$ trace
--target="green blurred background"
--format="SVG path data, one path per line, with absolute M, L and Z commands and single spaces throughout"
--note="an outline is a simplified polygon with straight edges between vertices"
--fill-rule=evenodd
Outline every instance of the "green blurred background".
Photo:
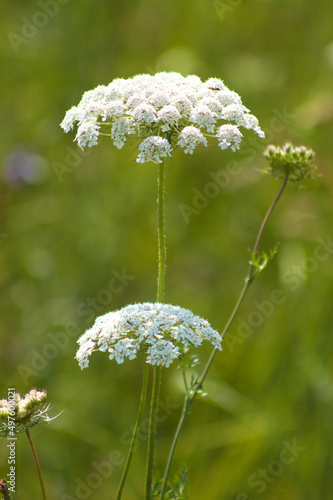
M 55 422 L 32 430 L 50 499 L 114 499 L 122 467 L 107 468 L 106 462 L 126 455 L 128 436 L 138 408 L 142 367 L 139 359 L 119 366 L 102 354 L 93 355 L 90 368 L 81 372 L 74 358 L 78 336 L 92 325 L 94 316 L 134 302 L 155 300 L 157 258 L 156 251 L 156 165 L 137 164 L 131 147 L 118 151 L 106 139 L 83 155 L 73 142 L 74 134 L 64 135 L 59 125 L 67 109 L 78 103 L 83 92 L 118 77 L 168 70 L 219 78 L 242 96 L 244 102 L 258 118 L 268 138 L 260 141 L 247 131 L 240 152 L 221 152 L 214 144 L 191 157 L 178 150 L 167 164 L 167 199 L 168 255 L 166 301 L 186 307 L 210 321 L 221 332 L 239 294 L 247 268 L 247 248 L 252 246 L 265 211 L 279 188 L 279 182 L 256 171 L 265 165 L 261 153 L 268 143 L 281 144 L 288 140 L 311 147 L 317 152 L 317 165 L 322 176 L 299 190 L 289 185 L 264 235 L 263 248 L 267 250 L 280 241 L 279 255 L 253 285 L 212 369 L 206 385 L 207 398 L 195 402 L 178 446 L 173 471 L 188 465 L 192 500 L 251 500 L 259 497 L 271 500 L 332 499 L 333 482 L 332 288 L 333 284 L 332 170 L 333 62 L 332 8 L 331 1 L 299 0 L 154 1 L 122 2 L 58 0 L 46 2 L 16 0 L 2 3 L 1 28 L 2 91 L 0 204 L 1 356 L 0 373 L 1 395 L 5 399 L 9 386 L 24 394 L 32 387 L 45 388 L 52 406 L 51 416 L 65 410 Z M 179 373 L 175 367 L 163 371 L 161 422 L 159 429 L 157 460 L 162 469 L 184 396 Z M 17 441 L 17 499 L 40 498 L 34 464 L 24 435 Z M 212 173 L 228 172 L 233 161 L 237 170 L 198 212 L 185 220 L 179 204 L 193 207 L 195 190 L 208 193 Z M 124 500 L 143 498 L 146 443 L 144 432 L 132 466 Z M 6 441 L 0 443 L 0 477 L 8 473 Z M 118 275 L 118 293 L 107 291 L 111 279 Z M 271 306 L 272 291 L 279 290 L 281 304 Z M 210 351 L 204 348 L 200 352 L 202 366 Z M 286 444 L 301 447 L 286 453 Z M 105 468 L 95 471 L 103 461 Z

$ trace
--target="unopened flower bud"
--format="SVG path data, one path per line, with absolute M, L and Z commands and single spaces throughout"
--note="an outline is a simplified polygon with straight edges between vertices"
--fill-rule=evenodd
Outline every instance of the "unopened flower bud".
M 308 178 L 315 178 L 316 166 L 312 165 L 315 155 L 314 151 L 303 146 L 295 147 L 290 143 L 286 143 L 283 147 L 276 147 L 272 145 L 268 146 L 264 153 L 266 159 L 269 167 L 263 171 L 272 175 L 278 179 L 284 179 L 288 174 L 290 182 L 298 182 Z

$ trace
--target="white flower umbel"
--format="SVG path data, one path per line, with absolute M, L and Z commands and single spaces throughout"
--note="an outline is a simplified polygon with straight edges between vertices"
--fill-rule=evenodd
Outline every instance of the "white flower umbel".
M 210 325 L 207 321 L 189 311 L 178 306 L 159 303 L 139 303 L 129 305 L 117 311 L 111 312 L 97 318 L 94 325 L 82 335 L 78 341 L 80 347 L 75 356 L 82 370 L 89 365 L 89 358 L 94 350 L 107 351 L 110 359 L 114 359 L 121 364 L 126 358 L 135 359 L 140 351 L 146 355 L 146 362 L 152 365 L 170 366 L 174 359 L 178 358 L 184 354 L 190 346 L 198 346 L 205 340 L 211 342 L 215 349 L 221 349 L 221 336 Z
M 230 140 L 230 129 L 224 129 L 223 126 L 232 126 L 234 130 L 241 126 L 247 129 L 252 129 L 259 137 L 264 138 L 264 132 L 260 129 L 258 121 L 242 103 L 240 96 L 235 92 L 228 89 L 221 79 L 213 78 L 203 82 L 195 75 L 185 77 L 175 72 L 161 72 L 154 75 L 145 74 L 126 79 L 116 79 L 106 86 L 101 85 L 85 93 L 78 105 L 67 112 L 61 126 L 66 133 L 77 124 L 78 129 L 75 140 L 82 149 L 96 145 L 100 134 L 109 135 L 115 146 L 121 149 L 130 135 L 136 135 L 140 142 L 137 161 L 141 163 L 150 162 L 159 163 L 164 156 L 171 156 L 174 146 L 178 145 L 191 155 L 197 146 L 207 146 L 207 141 L 204 135 L 214 135 L 218 140 L 219 146 L 223 149 L 230 147 L 234 151 L 238 149 L 242 136 L 241 132 L 232 134 L 238 141 Z M 146 151 L 148 145 L 153 146 L 154 151 Z M 157 137 L 164 141 L 158 142 Z

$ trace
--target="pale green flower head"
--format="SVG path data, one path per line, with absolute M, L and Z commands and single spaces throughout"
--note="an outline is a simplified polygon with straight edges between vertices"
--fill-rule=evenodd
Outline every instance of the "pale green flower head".
M 221 336 L 210 325 L 207 321 L 189 311 L 178 306 L 159 303 L 139 303 L 129 305 L 117 311 L 111 312 L 97 318 L 94 325 L 83 334 L 78 341 L 80 346 L 75 356 L 82 370 L 88 366 L 90 355 L 95 351 L 108 352 L 110 359 L 115 359 L 117 363 L 123 363 L 126 358 L 134 360 L 141 351 L 144 355 L 147 363 L 153 365 L 169 366 L 174 360 L 183 356 L 191 346 L 200 346 L 204 340 L 208 341 L 217 349 L 221 349 Z
M 316 166 L 313 165 L 313 161 L 315 157 L 314 151 L 304 146 L 295 147 L 292 143 L 287 143 L 280 147 L 276 147 L 272 145 L 268 146 L 264 153 L 264 155 L 268 164 L 268 168 L 264 170 L 264 173 L 268 173 L 279 179 L 284 179 L 288 173 L 290 182 L 298 182 L 308 178 L 316 178 Z
M 236 92 L 229 90 L 222 80 L 215 78 L 202 82 L 198 76 L 193 75 L 185 77 L 175 72 L 161 72 L 154 75 L 142 74 L 126 79 L 118 78 L 106 86 L 101 85 L 85 93 L 78 105 L 73 107 L 67 112 L 60 126 L 67 132 L 77 124 L 77 133 L 75 138 L 80 148 L 91 147 L 98 144 L 99 135 L 108 135 L 118 150 L 122 148 L 129 137 L 134 135 L 139 141 L 139 154 L 136 160 L 141 163 L 149 162 L 160 163 L 164 157 L 171 156 L 177 146 L 183 149 L 186 154 L 192 154 L 198 146 L 207 146 L 207 137 L 212 136 L 216 138 L 221 149 L 231 148 L 234 152 L 239 148 L 243 136 L 238 127 L 252 130 L 263 139 L 264 134 L 256 117 L 243 105 L 240 97 Z
M 0 400 L 0 419 L 1 423 L 0 432 L 0 436 L 4 437 L 8 435 L 12 435 L 23 431 L 27 428 L 42 423 L 48 422 L 52 419 L 48 416 L 47 412 L 50 406 L 46 404 L 47 394 L 44 390 L 40 391 L 33 389 L 22 398 L 18 393 L 13 394 L 11 398 Z

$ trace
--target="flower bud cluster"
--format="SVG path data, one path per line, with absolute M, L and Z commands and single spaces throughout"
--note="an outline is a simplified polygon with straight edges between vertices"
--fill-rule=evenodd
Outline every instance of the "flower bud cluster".
M 316 178 L 315 172 L 316 168 L 312 163 L 316 154 L 312 150 L 303 146 L 295 147 L 290 143 L 286 143 L 284 146 L 280 147 L 269 145 L 265 151 L 264 155 L 268 164 L 268 168 L 264 172 L 272 175 L 278 179 L 284 179 L 288 175 L 291 182 L 298 182 L 308 178 Z
M 50 419 L 47 414 L 50 405 L 46 405 L 47 394 L 45 390 L 40 391 L 33 389 L 22 398 L 19 393 L 13 393 L 10 398 L 0 400 L 0 422 L 1 420 L 0 436 L 5 436 L 14 433 L 22 432 L 25 428 L 30 427 L 43 422 L 48 422 Z

